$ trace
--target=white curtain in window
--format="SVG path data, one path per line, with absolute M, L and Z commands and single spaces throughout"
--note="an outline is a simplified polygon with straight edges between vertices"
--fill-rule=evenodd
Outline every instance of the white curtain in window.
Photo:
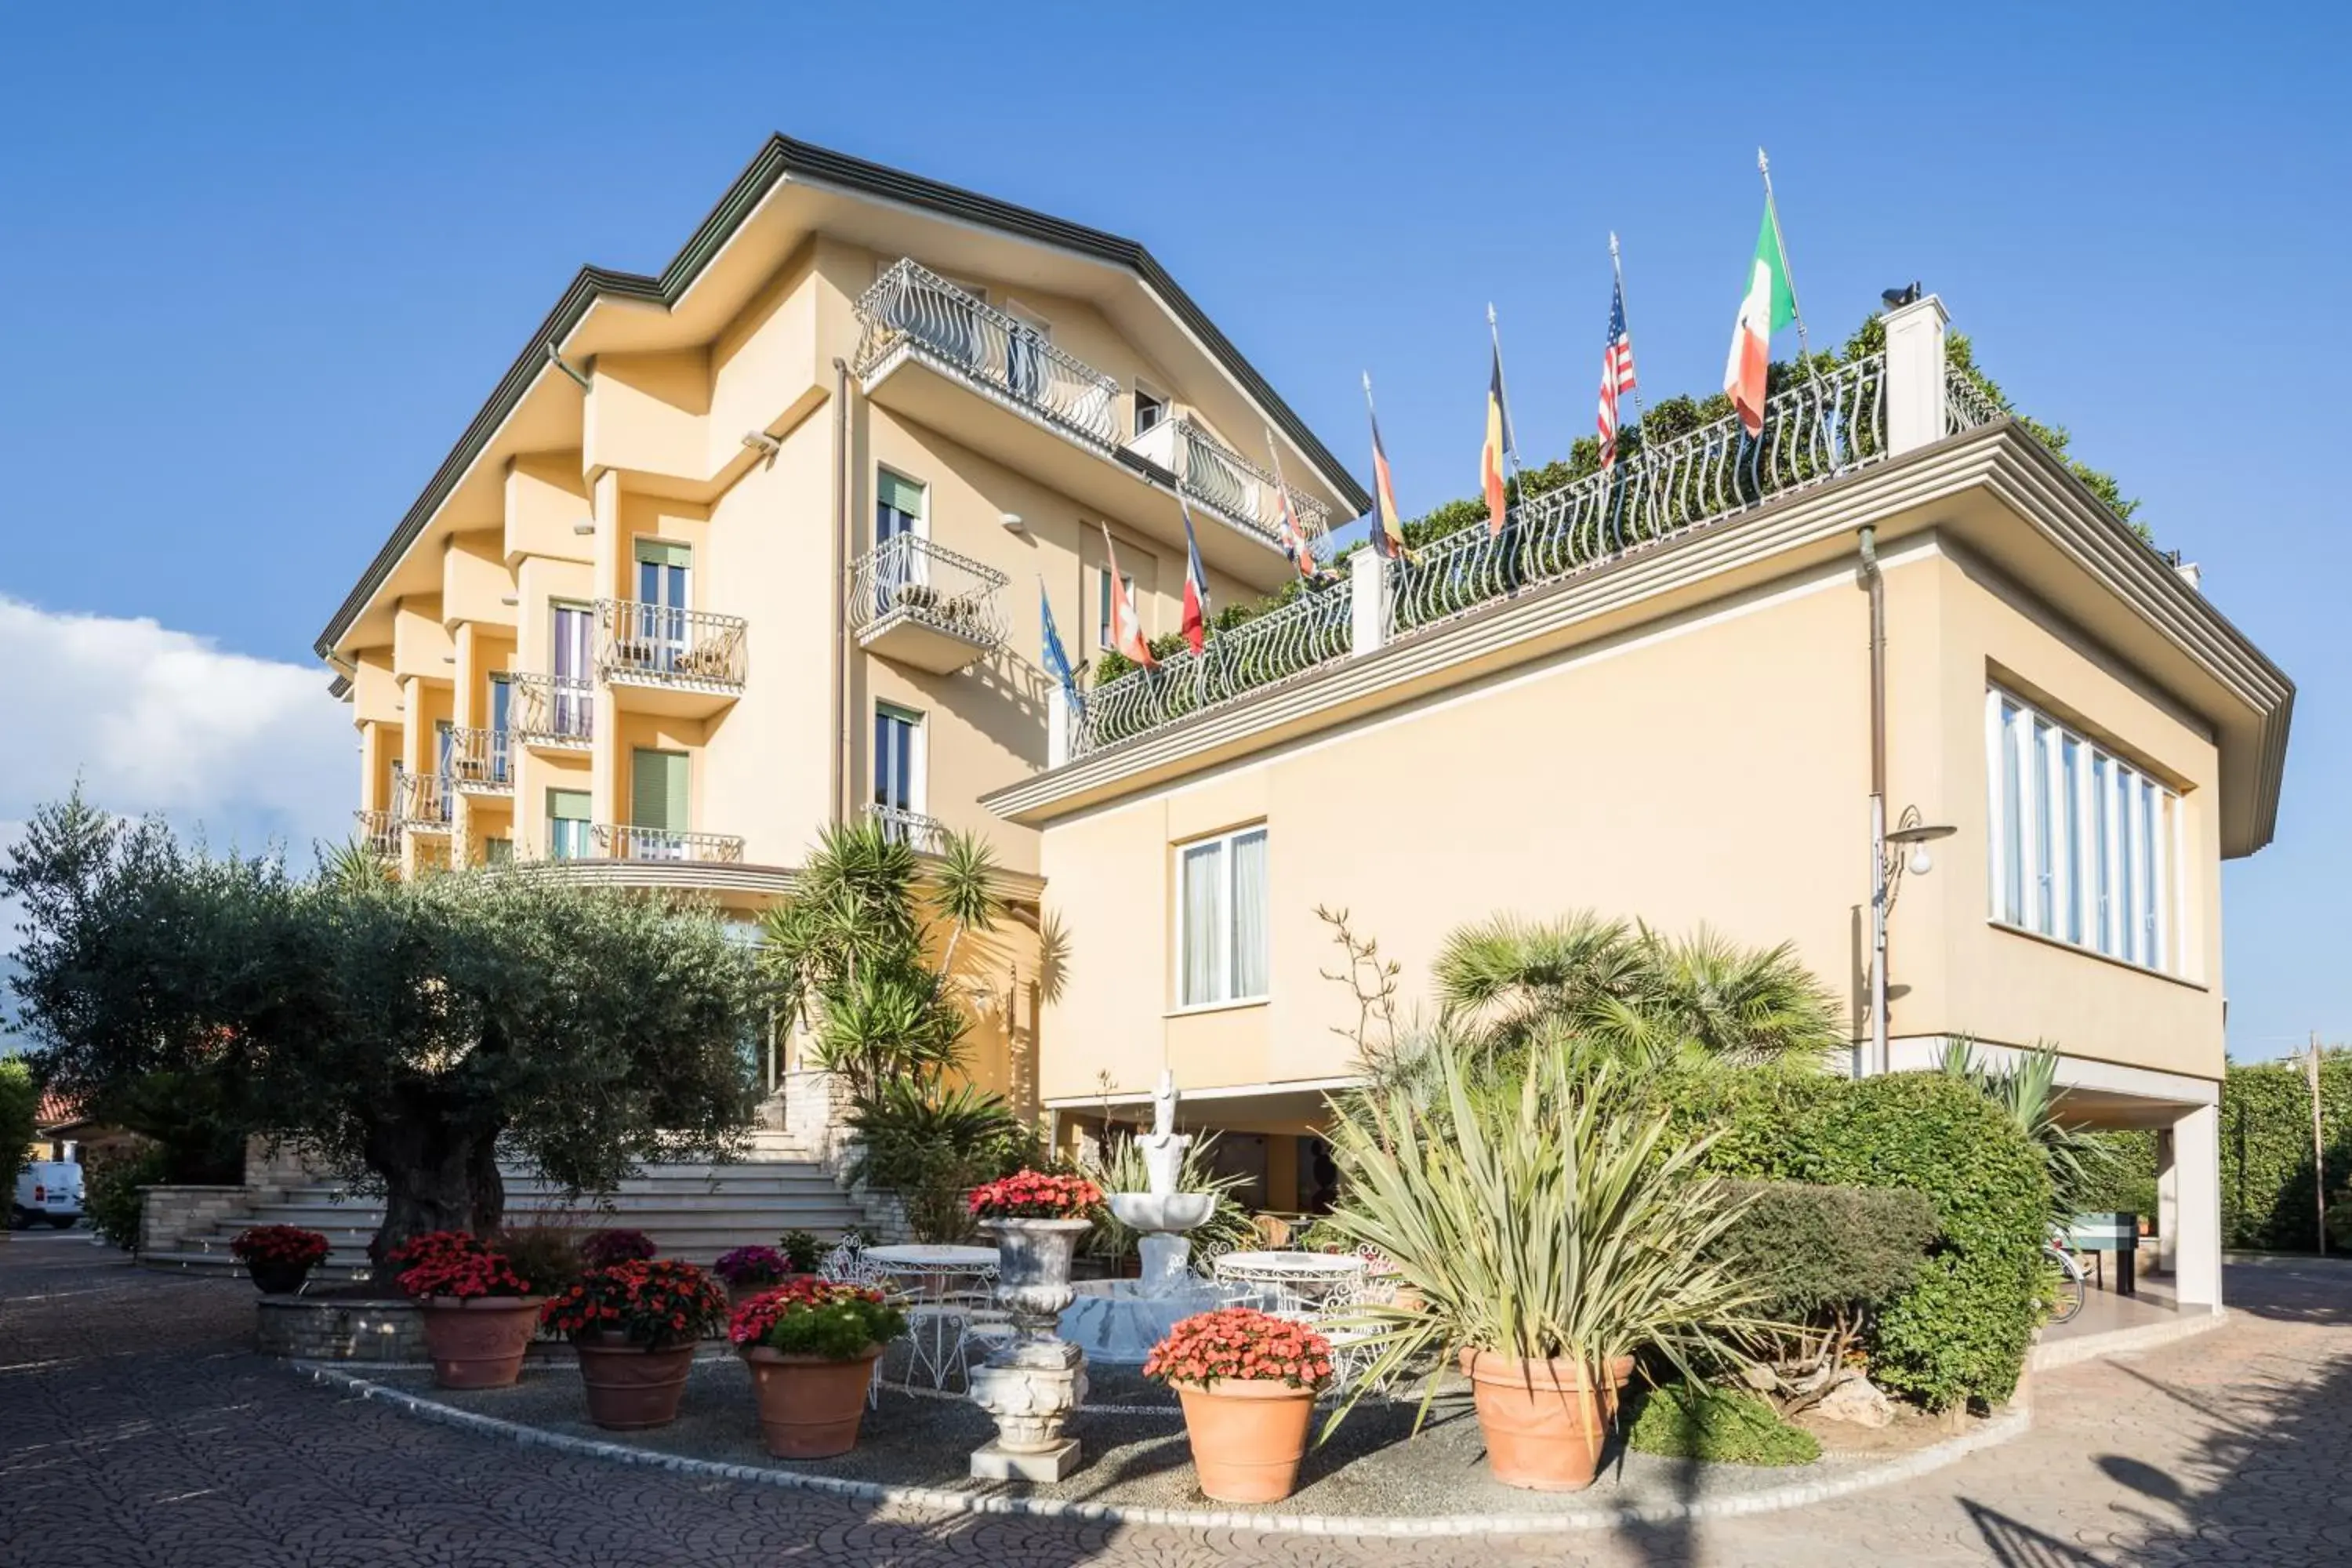
M 1181 961 L 1181 1005 L 1196 1005 L 1222 1000 L 1219 991 L 1219 952 L 1226 923 L 1223 911 L 1224 873 L 1223 843 L 1213 843 L 1186 849 L 1182 854 L 1181 877 L 1183 922 Z
M 1235 837 L 1232 845 L 1233 953 L 1231 995 L 1235 998 L 1265 996 L 1268 990 L 1267 883 L 1267 837 L 1262 830 Z

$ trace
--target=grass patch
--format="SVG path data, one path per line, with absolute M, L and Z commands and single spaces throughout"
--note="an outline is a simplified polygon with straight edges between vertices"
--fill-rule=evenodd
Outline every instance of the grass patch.
M 1769 1403 L 1752 1394 L 1706 1386 L 1696 1390 L 1678 1384 L 1654 1390 L 1645 1398 L 1626 1436 L 1630 1448 L 1656 1456 L 1759 1466 L 1791 1466 L 1810 1463 L 1820 1458 L 1820 1445 L 1811 1435 L 1786 1422 Z

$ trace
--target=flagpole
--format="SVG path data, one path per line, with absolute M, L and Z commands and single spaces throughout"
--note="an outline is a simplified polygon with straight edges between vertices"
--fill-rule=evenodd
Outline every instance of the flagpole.
M 1801 354 L 1807 364 L 1809 374 L 1812 374 L 1806 331 L 1785 238 L 1780 228 L 1769 171 L 1769 161 L 1764 149 L 1759 146 L 1758 161 L 1767 196 L 1768 214 L 1790 295 L 1792 316 L 1800 336 Z
M 1619 239 L 1615 232 L 1612 231 L 1609 237 L 1609 245 L 1618 303 L 1622 310 L 1625 301 Z M 1645 408 L 1637 374 L 1633 392 L 1637 411 L 1637 425 L 1645 419 Z M 1627 334 L 1630 341 L 1630 310 L 1625 310 Z
M 1277 505 L 1282 514 L 1288 516 L 1310 561 L 1314 560 L 1303 521 L 1298 519 L 1295 507 L 1291 505 L 1280 460 L 1278 447 L 1270 426 L 1264 426 L 1262 431 L 1268 451 L 1273 477 L 1277 488 Z M 1319 575 L 1319 564 L 1316 572 L 1310 573 L 1302 569 L 1301 576 L 1311 577 Z

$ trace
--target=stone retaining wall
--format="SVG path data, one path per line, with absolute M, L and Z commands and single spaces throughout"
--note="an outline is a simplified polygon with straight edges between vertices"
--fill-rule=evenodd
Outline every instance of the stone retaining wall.
M 371 1363 L 417 1363 L 426 1359 L 420 1309 L 406 1300 L 372 1301 L 283 1296 L 260 1297 L 257 1309 L 257 1348 L 264 1353 L 299 1360 Z
M 191 1238 L 211 1233 L 217 1226 L 252 1213 L 252 1194 L 243 1185 L 152 1185 L 140 1188 L 142 1199 L 138 1250 L 142 1253 L 183 1250 Z

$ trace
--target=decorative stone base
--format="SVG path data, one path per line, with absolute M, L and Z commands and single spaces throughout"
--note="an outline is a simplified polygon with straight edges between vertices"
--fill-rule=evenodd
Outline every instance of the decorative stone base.
M 257 1346 L 263 1353 L 300 1360 L 369 1363 L 417 1363 L 427 1359 L 419 1309 L 406 1300 L 365 1300 L 275 1296 L 257 1299 Z
M 1080 1468 L 1078 1439 L 1068 1437 L 1051 1449 L 1037 1453 L 1014 1453 L 1006 1450 L 994 1439 L 971 1453 L 971 1476 L 974 1480 L 1054 1483 L 1065 1479 Z

